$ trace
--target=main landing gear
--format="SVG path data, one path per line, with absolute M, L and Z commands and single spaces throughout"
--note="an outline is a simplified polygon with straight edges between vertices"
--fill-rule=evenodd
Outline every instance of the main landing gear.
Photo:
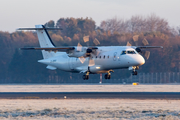
M 109 73 L 105 74 L 105 79 L 110 79 L 111 78 L 111 74 L 107 74 Z
M 89 72 L 88 72 L 84 75 L 83 76 L 83 80 L 88 80 L 89 78 Z
M 111 79 L 111 72 L 115 72 L 113 70 L 110 70 L 110 72 L 109 70 L 107 74 L 105 74 L 105 79 Z

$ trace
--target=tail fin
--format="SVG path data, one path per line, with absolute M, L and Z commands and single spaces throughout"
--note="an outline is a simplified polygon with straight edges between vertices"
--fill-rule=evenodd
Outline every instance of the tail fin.
M 37 34 L 38 36 L 40 47 L 51 47 L 51 48 L 55 47 L 54 43 L 52 41 L 46 29 L 43 25 L 35 25 L 36 28 L 44 28 L 42 29 L 36 29 Z M 54 52 L 50 52 L 43 50 L 42 49 L 42 54 L 44 59 L 45 59 L 55 56 L 55 53 Z

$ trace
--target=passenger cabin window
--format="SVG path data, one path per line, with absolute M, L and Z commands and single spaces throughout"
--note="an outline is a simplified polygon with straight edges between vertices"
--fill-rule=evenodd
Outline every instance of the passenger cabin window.
M 109 59 L 109 54 L 108 57 Z
M 104 54 L 104 58 L 105 60 L 105 56 Z
M 101 60 L 101 55 L 100 58 Z

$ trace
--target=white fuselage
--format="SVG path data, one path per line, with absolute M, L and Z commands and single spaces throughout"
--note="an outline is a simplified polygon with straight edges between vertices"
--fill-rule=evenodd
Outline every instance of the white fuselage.
M 143 65 L 145 62 L 144 58 L 139 54 L 133 48 L 126 46 L 108 46 L 106 47 L 98 47 L 98 50 L 101 52 L 96 56 L 92 56 L 93 62 L 94 60 L 95 65 L 91 66 L 87 66 L 89 65 L 89 57 L 87 57 L 85 58 L 85 62 L 82 63 L 79 59 L 80 58 L 73 57 L 69 57 L 67 53 L 65 52 L 57 52 L 55 56 L 47 59 L 39 60 L 38 62 L 57 68 L 64 71 L 73 72 L 79 72 L 77 73 L 83 72 L 89 70 L 91 74 L 101 73 L 105 73 L 110 70 L 113 69 L 121 69 L 128 68 L 130 67 Z M 126 51 L 126 54 L 122 54 L 123 51 Z M 132 55 L 130 52 L 134 51 Z M 130 54 L 129 55 L 127 51 L 129 51 Z

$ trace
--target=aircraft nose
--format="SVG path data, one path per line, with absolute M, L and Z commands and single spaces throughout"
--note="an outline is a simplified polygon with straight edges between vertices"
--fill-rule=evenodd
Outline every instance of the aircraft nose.
M 140 55 L 138 59 L 138 61 L 139 65 L 143 65 L 145 63 L 145 59 Z

